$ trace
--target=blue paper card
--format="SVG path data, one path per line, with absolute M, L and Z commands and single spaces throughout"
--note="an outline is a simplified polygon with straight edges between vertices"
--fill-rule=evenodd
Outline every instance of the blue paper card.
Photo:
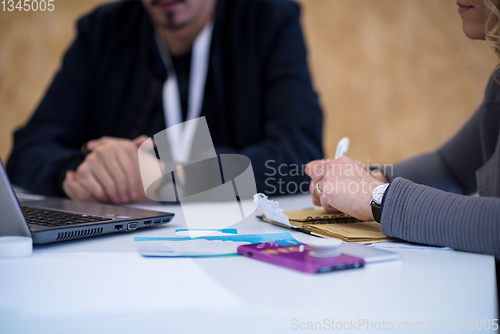
M 299 243 L 287 231 L 282 233 L 260 234 L 245 234 L 205 236 L 194 238 L 180 236 L 166 237 L 134 237 L 139 253 L 144 256 L 175 257 L 197 257 L 218 256 L 237 255 L 237 247 L 246 244 L 251 244 L 274 241 L 288 245 Z
M 237 229 L 178 229 L 174 232 L 176 236 L 187 236 L 192 238 L 199 237 L 206 235 L 226 235 L 237 234 Z

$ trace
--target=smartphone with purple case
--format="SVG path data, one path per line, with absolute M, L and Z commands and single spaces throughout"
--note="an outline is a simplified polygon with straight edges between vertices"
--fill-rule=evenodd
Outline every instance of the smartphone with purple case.
M 310 254 L 312 250 L 310 246 L 303 244 L 291 244 L 293 245 L 280 244 L 278 240 L 274 242 L 268 242 L 239 246 L 237 250 L 238 254 L 266 262 L 309 273 L 322 273 L 339 270 L 361 268 L 364 266 L 364 259 L 344 254 L 340 254 L 334 257 L 317 257 Z

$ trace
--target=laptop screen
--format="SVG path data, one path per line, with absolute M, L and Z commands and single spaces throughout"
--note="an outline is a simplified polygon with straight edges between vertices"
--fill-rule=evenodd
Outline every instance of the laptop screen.
M 4 169 L 1 160 L 0 162 L 0 232 L 0 236 L 22 236 L 31 237 L 31 233 L 26 223 L 18 202 Z

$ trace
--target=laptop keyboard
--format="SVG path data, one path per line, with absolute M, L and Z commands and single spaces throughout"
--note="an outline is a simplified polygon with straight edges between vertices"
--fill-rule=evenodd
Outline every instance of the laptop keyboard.
M 59 211 L 38 208 L 28 207 L 22 207 L 22 211 L 27 222 L 27 223 L 32 224 L 51 227 L 52 226 L 64 226 L 80 224 L 84 223 L 97 222 L 111 220 L 113 218 L 74 213 Z

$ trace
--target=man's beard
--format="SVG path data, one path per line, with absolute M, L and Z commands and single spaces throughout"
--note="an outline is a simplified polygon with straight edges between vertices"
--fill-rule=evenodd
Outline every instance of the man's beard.
M 151 0 L 151 2 L 150 2 L 152 6 L 156 6 L 161 0 Z M 185 0 L 178 0 L 178 2 L 185 2 Z
M 166 22 L 164 26 L 164 28 L 171 30 L 179 30 L 185 27 L 188 23 L 189 22 L 182 22 L 176 23 L 175 20 L 175 13 L 167 13 L 166 18 Z
M 177 30 L 181 29 L 186 26 L 189 22 L 182 22 L 176 23 L 176 20 L 175 13 L 167 13 L 165 17 L 166 19 L 166 23 L 162 26 L 166 29 L 173 30 Z M 154 7 L 158 5 L 159 4 L 161 0 L 151 0 L 150 4 Z M 185 0 L 178 0 L 180 3 L 185 2 Z

